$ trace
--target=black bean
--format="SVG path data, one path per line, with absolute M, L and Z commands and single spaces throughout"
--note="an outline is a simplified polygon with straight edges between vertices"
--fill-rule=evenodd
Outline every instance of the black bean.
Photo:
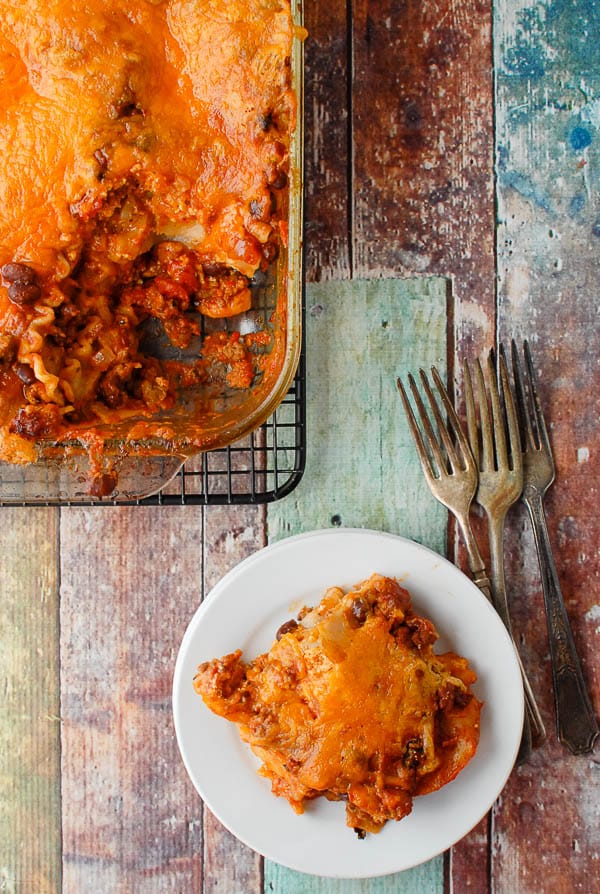
M 268 263 L 272 263 L 278 256 L 279 252 L 278 246 L 272 242 L 266 242 L 262 247 L 262 254 L 264 258 Z
M 94 477 L 89 492 L 91 496 L 100 497 L 110 496 L 115 490 L 117 483 L 117 474 L 114 472 L 107 472 L 105 473 L 100 473 Z
M 121 94 L 111 107 L 112 118 L 125 118 L 139 114 L 143 114 L 143 109 L 138 105 L 134 91 L 127 83 L 124 87 Z
M 286 172 L 281 168 L 276 167 L 269 173 L 268 182 L 271 187 L 276 190 L 283 189 L 287 184 L 288 180 Z
M 34 371 L 30 365 L 23 363 L 16 363 L 13 367 L 14 371 L 20 380 L 26 385 L 31 385 L 36 381 L 36 377 Z
M 250 202 L 249 209 L 253 218 L 263 221 L 267 221 L 273 209 L 273 203 L 272 198 L 268 195 L 266 195 L 259 200 L 253 200 Z
M 281 625 L 277 631 L 276 635 L 276 639 L 279 640 L 286 634 L 294 630 L 298 627 L 298 621 L 292 619 L 285 622 Z
M 39 299 L 41 295 L 41 291 L 38 285 L 32 282 L 29 283 L 21 281 L 12 282 L 8 289 L 8 294 L 11 301 L 16 304 L 21 306 L 33 303 Z
M 20 283 L 31 284 L 35 283 L 37 279 L 37 275 L 34 269 L 27 265 L 15 262 L 10 262 L 3 265 L 0 271 L 3 278 L 6 282 L 13 283 L 19 282 Z
M 129 118 L 138 115 L 144 115 L 144 111 L 142 107 L 135 102 L 130 102 L 122 105 L 117 109 L 119 118 Z
M 463 691 L 457 688 L 454 694 L 454 705 L 459 708 L 463 708 L 471 701 L 472 697 L 472 693 L 466 692 L 468 691 Z
M 102 180 L 103 179 L 108 166 L 108 158 L 103 148 L 99 148 L 94 153 L 94 158 L 99 166 L 98 179 Z
M 203 271 L 206 276 L 213 277 L 217 277 L 221 275 L 226 273 L 228 268 L 224 265 L 220 263 L 216 262 L 208 262 L 202 265 Z
M 352 600 L 351 604 L 347 613 L 349 623 L 355 628 L 364 625 L 368 617 L 370 611 L 370 607 L 368 601 L 364 597 L 360 596 Z

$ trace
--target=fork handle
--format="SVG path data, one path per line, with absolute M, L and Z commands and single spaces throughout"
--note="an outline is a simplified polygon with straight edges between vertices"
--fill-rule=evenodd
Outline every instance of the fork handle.
M 505 515 L 495 515 L 488 512 L 488 522 L 490 549 L 491 567 L 490 577 L 492 601 L 512 640 L 522 677 L 525 699 L 525 727 L 530 726 L 529 735 L 532 743 L 539 744 L 546 738 L 546 731 L 531 685 L 528 678 L 513 634 L 505 582 L 504 565 L 504 531 Z
M 546 611 L 554 690 L 554 699 L 558 739 L 574 754 L 591 753 L 600 731 L 586 688 L 580 663 L 561 591 L 549 536 L 541 495 L 529 492 L 523 495 L 530 515 L 539 561 Z
M 468 561 L 473 580 L 491 604 L 494 604 L 490 582 L 486 571 L 484 562 L 472 529 L 469 517 L 455 512 L 455 516 L 459 524 L 463 537 L 467 553 Z M 527 697 L 526 700 L 526 709 L 524 718 L 522 738 L 517 761 L 521 763 L 528 761 L 531 755 L 533 744 L 532 724 L 527 707 Z M 515 652 L 520 663 L 520 658 L 515 647 Z
M 471 526 L 468 515 L 466 516 L 454 511 L 455 517 L 459 524 L 466 548 L 469 567 L 474 581 L 491 602 L 490 582 L 486 570 L 485 565 Z

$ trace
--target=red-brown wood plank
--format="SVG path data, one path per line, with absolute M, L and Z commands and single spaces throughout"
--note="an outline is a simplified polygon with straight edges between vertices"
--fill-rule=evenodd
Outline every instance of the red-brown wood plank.
M 253 552 L 266 544 L 265 523 L 265 508 L 260 506 L 216 507 L 206 509 L 204 536 L 204 554 L 205 558 L 203 580 L 205 596 L 209 596 L 211 590 L 224 574 Z M 260 894 L 262 890 L 262 858 L 231 835 L 212 814 L 208 808 L 204 808 L 204 892 L 215 894 L 219 892 L 243 892 L 247 894 Z
M 135 892 L 139 894 L 196 894 L 202 883 L 202 831 L 200 803 L 183 767 L 177 748 L 171 713 L 172 675 L 178 648 L 187 624 L 199 602 L 202 588 L 202 509 L 192 507 L 63 509 L 61 516 L 61 679 L 63 894 L 80 894 L 84 891 Z
M 305 43 L 305 123 L 306 129 L 305 152 L 305 241 L 306 273 L 308 281 L 319 281 L 334 278 L 348 279 L 351 274 L 350 250 L 349 139 L 350 134 L 348 64 L 349 45 L 347 3 L 334 0 L 323 2 L 316 0 L 305 5 L 305 23 L 309 36 Z
M 572 756 L 557 740 L 553 700 L 553 688 L 541 584 L 530 524 L 522 506 L 512 514 L 507 534 L 507 574 L 513 624 L 524 662 L 546 725 L 548 737 L 529 762 L 513 773 L 494 812 L 492 843 L 495 889 L 502 894 L 518 889 L 526 894 L 536 894 L 540 890 L 566 894 L 596 890 L 600 869 L 600 829 L 598 823 L 598 746 L 595 755 Z M 556 446 L 557 480 L 546 501 L 549 528 L 560 581 L 589 693 L 598 716 L 600 689 L 594 642 L 597 637 L 597 599 L 599 522 L 589 498 L 599 480 L 592 463 L 578 461 L 572 433 L 578 428 L 593 456 L 599 456 L 600 442 L 597 429 L 586 413 L 580 429 L 576 418 L 589 392 L 585 387 L 579 400 L 559 372 L 567 368 L 563 361 L 554 371 L 551 359 L 553 336 L 545 326 L 546 342 L 538 344 L 536 355 L 541 369 L 551 369 L 552 384 L 541 386 L 542 399 L 553 420 L 552 435 Z M 538 321 L 534 333 L 529 325 L 527 335 L 540 334 L 541 325 Z M 586 366 L 580 355 L 573 368 Z
M 491 3 L 485 0 L 437 0 L 428 4 L 413 0 L 403 3 L 362 1 L 353 4 L 352 103 L 353 137 L 353 251 L 355 276 L 406 275 L 444 275 L 453 283 L 457 337 L 463 345 L 489 338 L 493 320 L 494 290 L 493 78 L 492 74 Z

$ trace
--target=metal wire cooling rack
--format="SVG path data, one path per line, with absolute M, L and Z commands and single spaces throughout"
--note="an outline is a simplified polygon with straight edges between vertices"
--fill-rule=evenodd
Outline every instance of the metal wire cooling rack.
M 174 479 L 157 494 L 137 501 L 136 505 L 199 505 L 256 504 L 272 502 L 290 493 L 300 481 L 304 471 L 306 447 L 305 406 L 306 389 L 304 352 L 302 352 L 296 376 L 285 398 L 273 415 L 256 431 L 236 443 L 225 448 L 201 454 L 187 461 Z M 110 501 L 103 501 L 104 505 L 111 505 Z
M 73 500 L 28 498 L 27 493 L 40 493 L 40 480 L 34 478 L 33 485 L 22 477 L 22 467 L 9 465 L 0 478 L 4 493 L 23 493 L 23 498 L 0 498 L 0 506 L 92 506 L 251 504 L 268 503 L 280 499 L 293 490 L 304 473 L 306 447 L 305 406 L 306 389 L 305 376 L 305 357 L 302 349 L 297 372 L 290 388 L 277 410 L 259 429 L 228 447 L 200 454 L 187 460 L 177 474 L 158 492 L 151 496 L 137 499 Z
M 200 454 L 187 460 L 177 474 L 158 492 L 148 497 L 128 500 L 122 499 L 83 500 L 39 499 L 38 494 L 43 492 L 43 484 L 37 478 L 31 483 L 22 479 L 22 466 L 9 466 L 0 473 L 0 487 L 5 497 L 0 496 L 0 506 L 58 506 L 207 505 L 262 504 L 276 501 L 289 493 L 297 486 L 304 472 L 306 448 L 306 371 L 303 334 L 298 370 L 292 384 L 282 402 L 272 416 L 256 431 L 228 447 Z M 22 499 L 7 494 L 23 494 Z

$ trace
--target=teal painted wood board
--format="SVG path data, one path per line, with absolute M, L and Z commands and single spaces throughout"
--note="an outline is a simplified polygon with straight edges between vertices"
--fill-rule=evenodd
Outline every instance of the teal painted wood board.
M 409 537 L 437 549 L 443 548 L 446 513 L 431 497 L 421 472 L 396 387 L 396 377 L 435 363 L 445 376 L 446 362 L 446 281 L 440 278 L 368 280 L 316 284 L 307 286 L 306 338 L 307 344 L 307 460 L 304 478 L 290 496 L 268 507 L 268 535 L 270 541 L 304 531 L 336 525 L 377 528 Z
M 446 541 L 447 513 L 431 496 L 423 477 L 396 387 L 396 378 L 434 363 L 446 375 L 447 283 L 443 278 L 367 280 L 321 283 L 307 286 L 306 338 L 307 372 L 307 459 L 305 475 L 293 494 L 267 508 L 269 542 L 301 532 L 338 525 L 378 529 L 410 537 L 444 554 Z M 443 890 L 443 860 L 440 856 L 426 864 L 391 876 L 356 881 L 323 879 L 294 872 L 265 860 L 264 891 L 279 894 L 438 894 Z

